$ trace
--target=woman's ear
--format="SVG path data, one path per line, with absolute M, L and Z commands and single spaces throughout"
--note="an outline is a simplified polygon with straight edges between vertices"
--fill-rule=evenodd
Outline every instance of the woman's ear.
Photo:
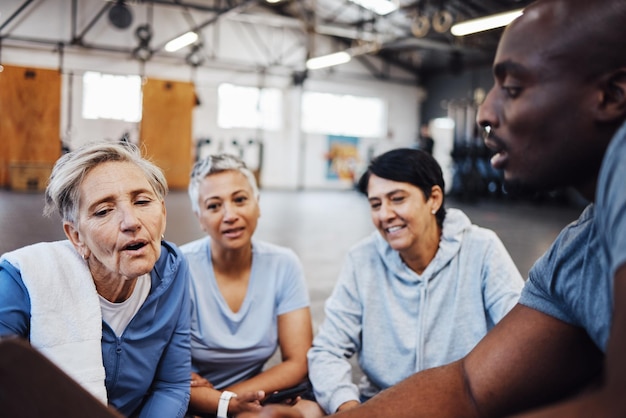
M 431 187 L 431 194 L 429 199 L 430 207 L 432 212 L 435 213 L 441 208 L 443 200 L 443 191 L 440 186 L 436 185 Z
M 89 258 L 90 252 L 86 245 L 82 240 L 81 236 L 79 232 L 71 222 L 65 221 L 63 223 L 63 229 L 67 238 L 72 244 L 78 253 L 85 259 Z
M 616 120 L 623 120 L 626 116 L 626 68 L 621 68 L 607 75 L 602 82 L 599 105 L 597 111 L 599 120 L 608 122 Z

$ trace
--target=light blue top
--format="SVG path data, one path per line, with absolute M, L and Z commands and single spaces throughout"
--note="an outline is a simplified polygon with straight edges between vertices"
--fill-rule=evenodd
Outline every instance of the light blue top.
M 626 125 L 625 123 L 612 140 L 606 153 L 602 166 L 597 187 L 596 210 L 596 220 L 603 239 L 604 248 L 610 267 L 610 276 L 612 280 L 617 269 L 626 262 Z
M 309 372 L 317 400 L 327 412 L 334 412 L 341 404 L 350 400 L 365 400 L 420 370 L 448 363 L 463 357 L 516 303 L 523 285 L 523 279 L 503 245 L 494 232 L 471 224 L 470 220 L 460 210 L 448 209 L 438 251 L 424 272 L 420 276 L 405 265 L 397 252 L 376 232 L 353 247 L 347 256 L 334 291 L 326 303 L 326 317 L 308 354 Z M 351 366 L 348 359 L 356 353 L 365 376 L 358 387 L 352 383 Z
M 211 263 L 210 238 L 206 237 L 180 247 L 189 262 L 191 274 L 191 296 L 192 310 L 191 328 L 192 368 L 212 383 L 218 390 L 250 378 L 261 372 L 265 363 L 277 349 L 278 343 L 277 319 L 280 315 L 309 306 L 309 298 L 302 267 L 298 258 L 292 250 L 264 242 L 252 240 L 252 265 L 247 293 L 240 309 L 237 313 L 232 311 L 219 291 Z

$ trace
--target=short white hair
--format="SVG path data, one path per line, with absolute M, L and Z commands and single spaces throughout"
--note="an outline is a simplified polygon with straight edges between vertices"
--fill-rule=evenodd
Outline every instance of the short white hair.
M 199 190 L 201 182 L 208 176 L 214 174 L 226 171 L 236 171 L 242 173 L 248 181 L 253 191 L 254 196 L 257 200 L 259 197 L 259 191 L 255 176 L 247 167 L 244 161 L 237 157 L 231 154 L 222 153 L 207 156 L 207 157 L 196 162 L 192 170 L 188 191 L 193 211 L 197 214 L 200 214 L 199 197 Z
M 164 202 L 168 189 L 165 177 L 161 169 L 141 155 L 139 148 L 135 144 L 127 143 L 96 142 L 84 145 L 76 150 L 63 155 L 56 162 L 49 179 L 45 194 L 45 200 L 44 215 L 49 216 L 56 210 L 60 215 L 63 221 L 74 223 L 77 219 L 78 209 L 80 198 L 80 187 L 86 175 L 94 168 L 102 163 L 113 161 L 131 163 L 137 166 L 143 173 L 159 199 Z

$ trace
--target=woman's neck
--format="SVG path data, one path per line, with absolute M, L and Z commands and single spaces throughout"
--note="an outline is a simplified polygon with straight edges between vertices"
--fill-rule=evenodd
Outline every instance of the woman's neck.
M 242 248 L 234 250 L 215 247 L 211 247 L 211 257 L 214 271 L 215 271 L 227 276 L 239 277 L 242 273 L 250 270 L 252 262 L 252 244 L 251 244 Z
M 418 248 L 412 248 L 406 251 L 400 253 L 401 258 L 406 265 L 412 270 L 421 275 L 435 257 L 438 250 L 441 237 L 441 228 L 437 226 L 432 234 L 419 241 Z
M 103 278 L 99 278 L 91 272 L 96 287 L 97 293 L 107 300 L 113 303 L 121 303 L 128 299 L 133 292 L 138 278 L 116 277 L 114 278 L 109 276 Z
M 240 310 L 243 304 L 247 293 L 252 263 L 252 244 L 240 249 L 234 250 L 225 250 L 222 248 L 212 248 L 211 255 L 214 275 L 217 285 L 222 296 L 232 311 L 236 313 Z

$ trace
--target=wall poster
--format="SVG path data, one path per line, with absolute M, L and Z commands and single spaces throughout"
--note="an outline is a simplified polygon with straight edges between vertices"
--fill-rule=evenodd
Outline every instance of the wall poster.
M 327 179 L 332 180 L 348 180 L 354 182 L 357 169 L 359 165 L 359 155 L 358 150 L 359 138 L 346 136 L 328 135 L 328 148 L 327 159 L 328 163 L 327 172 Z

